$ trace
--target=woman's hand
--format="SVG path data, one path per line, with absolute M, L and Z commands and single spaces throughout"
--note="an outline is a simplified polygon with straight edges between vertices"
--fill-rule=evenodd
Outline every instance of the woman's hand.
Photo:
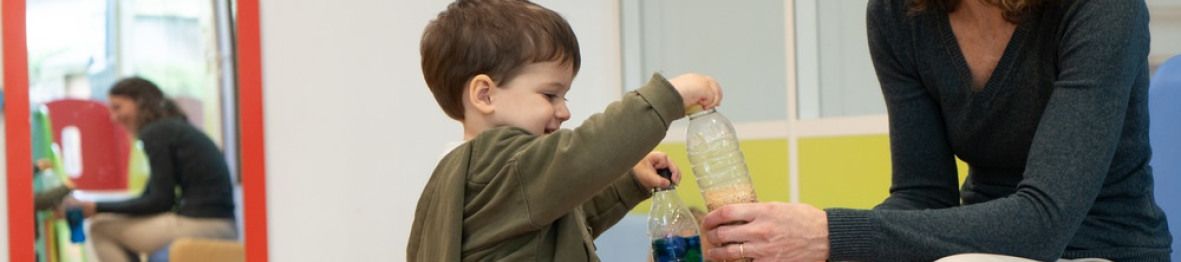
M 670 186 L 670 181 L 662 177 L 657 173 L 657 169 L 668 168 L 672 174 L 672 179 L 671 183 L 679 183 L 681 176 L 679 169 L 672 162 L 665 153 L 657 151 L 652 151 L 642 160 L 633 167 L 632 172 L 635 179 L 646 188 L 664 188 Z
M 712 243 L 717 246 L 706 249 L 706 257 L 718 261 L 752 257 L 755 261 L 825 261 L 829 254 L 828 224 L 826 212 L 806 204 L 776 203 L 728 204 L 708 214 L 703 221 L 703 229 Z

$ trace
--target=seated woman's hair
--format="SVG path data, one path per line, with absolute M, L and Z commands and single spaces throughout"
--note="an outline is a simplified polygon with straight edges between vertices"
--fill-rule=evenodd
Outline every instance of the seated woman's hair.
M 1030 10 L 1044 3 L 1053 0 L 983 0 L 984 2 L 1002 9 L 1004 18 L 1009 21 L 1014 23 L 1019 22 L 1024 15 Z M 911 0 L 909 7 L 909 14 L 916 15 L 927 11 L 948 12 L 955 11 L 963 0 Z
M 187 117 L 181 109 L 171 100 L 165 97 L 164 93 L 152 82 L 140 77 L 130 77 L 117 81 L 109 91 L 109 96 L 121 96 L 129 98 L 135 102 L 138 113 L 137 126 L 142 127 L 146 124 L 157 120 L 174 117 L 178 117 L 187 121 Z

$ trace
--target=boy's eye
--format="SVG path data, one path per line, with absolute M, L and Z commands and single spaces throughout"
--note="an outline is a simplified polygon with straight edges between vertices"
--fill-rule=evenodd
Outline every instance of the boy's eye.
M 561 97 L 555 94 L 544 94 L 546 98 L 552 102 L 555 102 L 559 100 L 567 100 L 563 97 Z

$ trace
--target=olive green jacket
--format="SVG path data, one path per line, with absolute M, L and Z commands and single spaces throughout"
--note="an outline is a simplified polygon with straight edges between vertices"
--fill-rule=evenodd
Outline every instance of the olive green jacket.
M 649 83 L 608 106 L 604 112 L 593 116 L 573 130 L 560 130 L 551 134 L 536 136 L 518 128 L 500 127 L 487 130 L 453 150 L 441 160 L 424 189 L 418 203 L 407 252 L 407 261 L 597 261 L 593 239 L 619 220 L 634 206 L 650 196 L 650 190 L 640 185 L 628 171 L 662 140 L 671 122 L 684 116 L 683 102 L 679 95 L 663 77 L 655 75 Z

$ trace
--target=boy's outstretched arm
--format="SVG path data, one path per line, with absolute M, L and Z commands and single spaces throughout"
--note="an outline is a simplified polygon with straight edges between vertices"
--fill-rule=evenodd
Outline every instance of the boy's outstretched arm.
M 645 86 L 634 92 L 628 92 L 621 100 L 610 104 L 604 112 L 591 116 L 580 126 L 571 130 L 561 130 L 548 135 L 536 137 L 515 156 L 516 173 L 532 222 L 536 226 L 546 225 L 586 202 L 615 182 L 638 162 L 662 140 L 671 122 L 684 116 L 685 104 L 676 89 L 661 76 L 656 75 Z
M 480 135 L 497 136 L 485 140 L 497 142 L 489 146 L 512 150 L 512 154 L 494 154 L 488 157 L 508 156 L 503 176 L 495 176 L 488 179 L 501 180 L 521 197 L 517 203 L 523 205 L 532 227 L 545 226 L 587 201 L 613 183 L 661 141 L 670 123 L 685 116 L 685 108 L 696 106 L 711 108 L 717 106 L 721 98 L 720 88 L 711 77 L 693 74 L 685 74 L 668 81 L 658 74 L 642 88 L 624 95 L 622 99 L 608 106 L 604 112 L 592 116 L 580 126 L 572 130 L 562 130 L 548 135 L 534 136 L 519 128 L 497 128 Z M 474 156 L 473 163 L 491 163 L 500 161 Z M 476 174 L 485 173 L 481 167 L 472 167 L 471 171 Z M 473 178 L 472 182 L 489 181 L 481 178 Z

